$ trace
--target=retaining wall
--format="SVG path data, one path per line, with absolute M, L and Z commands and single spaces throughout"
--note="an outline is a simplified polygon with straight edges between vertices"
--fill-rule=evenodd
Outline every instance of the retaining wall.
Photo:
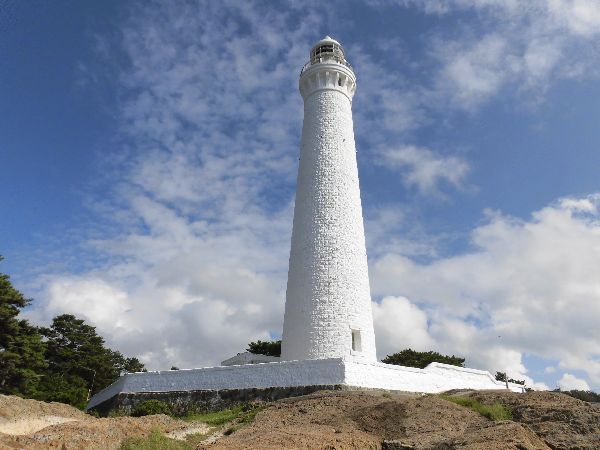
M 129 409 L 138 399 L 163 398 L 174 407 L 179 402 L 196 404 L 201 411 L 214 410 L 244 401 L 281 398 L 313 392 L 321 389 L 364 388 L 411 392 L 436 393 L 454 389 L 506 389 L 506 384 L 495 380 L 489 372 L 437 363 L 433 363 L 422 369 L 340 358 L 318 360 L 288 361 L 260 364 L 127 374 L 108 387 L 91 398 L 86 408 L 107 411 L 114 409 Z M 523 386 L 509 383 L 509 388 L 516 392 L 522 392 Z

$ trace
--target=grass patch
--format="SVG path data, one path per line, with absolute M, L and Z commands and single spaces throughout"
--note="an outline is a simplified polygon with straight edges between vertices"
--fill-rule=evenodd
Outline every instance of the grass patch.
M 190 421 L 199 421 L 211 426 L 219 426 L 232 421 L 244 414 L 243 407 L 239 406 L 234 408 L 213 412 L 201 414 L 194 414 L 186 416 L 183 420 Z
M 467 407 L 489 419 L 494 421 L 507 420 L 512 420 L 513 416 L 511 410 L 507 407 L 501 404 L 486 405 L 473 398 L 456 396 L 440 395 L 442 399 L 452 402 L 461 406 Z
M 129 438 L 120 445 L 120 450 L 192 450 L 196 447 L 186 442 L 168 438 L 163 433 L 158 430 L 153 430 L 149 436 L 145 437 L 135 437 Z
M 253 421 L 259 412 L 266 408 L 266 406 L 257 406 L 249 404 L 245 404 L 237 407 L 210 413 L 188 415 L 183 419 L 187 421 L 196 421 L 205 423 L 210 426 L 217 427 L 227 425 L 224 429 L 223 434 L 227 436 L 237 431 Z M 198 435 L 196 439 L 192 440 L 188 437 L 188 442 L 192 443 L 198 443 L 207 436 Z
M 161 414 L 172 415 L 172 411 L 170 405 L 162 401 L 154 399 L 150 399 L 142 402 L 136 405 L 133 409 L 131 413 L 132 417 L 140 417 L 150 415 Z
M 198 433 L 188 434 L 185 439 L 186 439 L 186 443 L 187 443 L 193 447 L 194 449 L 201 443 L 209 436 L 212 435 L 210 431 L 206 433 Z
M 189 421 L 199 421 L 211 426 L 220 426 L 230 422 L 236 421 L 241 424 L 247 424 L 253 421 L 256 415 L 266 407 L 260 406 L 241 405 L 237 407 L 209 413 L 199 414 L 192 414 L 185 417 L 184 420 Z
M 258 413 L 266 408 L 266 406 L 256 406 L 258 407 L 253 407 L 253 408 L 246 411 L 243 415 L 240 420 L 240 423 L 244 424 L 248 424 L 252 422 L 255 418 Z

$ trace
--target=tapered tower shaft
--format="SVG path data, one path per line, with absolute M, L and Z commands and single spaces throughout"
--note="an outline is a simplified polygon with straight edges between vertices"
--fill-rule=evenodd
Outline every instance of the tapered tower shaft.
M 311 52 L 311 59 L 302 70 L 299 85 L 304 101 L 304 114 L 291 246 L 282 343 L 282 358 L 286 360 L 351 357 L 374 361 L 376 357 L 367 262 L 352 116 L 352 100 L 356 87 L 356 80 L 353 70 L 346 61 L 343 49 L 337 41 L 327 37 L 315 45 Z

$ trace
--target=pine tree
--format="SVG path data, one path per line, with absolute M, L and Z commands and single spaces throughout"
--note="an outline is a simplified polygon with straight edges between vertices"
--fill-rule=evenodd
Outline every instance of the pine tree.
M 422 352 L 415 351 L 411 349 L 406 349 L 402 351 L 385 357 L 382 361 L 384 363 L 411 367 L 424 368 L 432 362 L 436 362 L 463 367 L 464 365 L 465 359 L 460 357 L 444 355 L 434 351 Z
M 44 359 L 45 346 L 37 329 L 24 320 L 18 318 L 19 312 L 29 304 L 30 300 L 25 298 L 21 292 L 14 288 L 8 275 L 0 273 L 0 392 L 6 394 L 17 394 L 27 396 L 32 395 L 36 392 L 41 375 L 46 366 Z M 0 257 L 0 261 L 4 258 Z
M 136 358 L 126 358 L 119 352 L 106 348 L 104 339 L 96 333 L 96 328 L 70 314 L 63 314 L 54 318 L 50 327 L 41 329 L 46 339 L 46 358 L 49 365 L 47 375 L 43 381 L 40 395 L 41 399 L 49 401 L 61 401 L 80 407 L 84 406 L 89 395 L 93 395 L 112 383 L 123 373 L 144 370 L 143 364 Z
M 11 285 L 9 275 L 0 273 L 0 393 L 18 395 L 35 398 L 40 400 L 64 402 L 79 407 L 85 406 L 87 399 L 116 380 L 122 373 L 145 371 L 144 365 L 136 358 L 126 358 L 119 352 L 106 348 L 104 339 L 96 333 L 95 327 L 89 325 L 83 320 L 69 314 L 60 315 L 54 318 L 50 327 L 40 328 L 31 325 L 25 320 L 19 318 L 20 311 L 32 302 Z
M 259 354 L 278 357 L 281 355 L 281 340 L 273 341 L 263 341 L 259 340 L 255 342 L 250 342 L 246 351 L 255 354 Z

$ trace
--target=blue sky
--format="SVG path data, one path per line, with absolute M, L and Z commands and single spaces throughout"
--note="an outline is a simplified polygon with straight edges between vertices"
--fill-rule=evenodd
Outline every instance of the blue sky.
M 27 315 L 42 324 L 58 313 L 71 312 L 90 320 L 115 348 L 140 356 L 151 368 L 209 366 L 243 349 L 248 340 L 277 337 L 281 331 L 302 107 L 296 79 L 313 43 L 328 34 L 342 42 L 359 81 L 353 107 L 379 356 L 408 347 L 464 355 L 470 366 L 503 371 L 541 387 L 600 388 L 600 299 L 599 150 L 600 82 L 600 4 L 591 0 L 533 0 L 526 5 L 510 0 L 335 2 L 326 8 L 315 2 L 4 2 L 0 8 L 0 207 L 0 253 L 6 258 L 1 267 L 34 302 Z

